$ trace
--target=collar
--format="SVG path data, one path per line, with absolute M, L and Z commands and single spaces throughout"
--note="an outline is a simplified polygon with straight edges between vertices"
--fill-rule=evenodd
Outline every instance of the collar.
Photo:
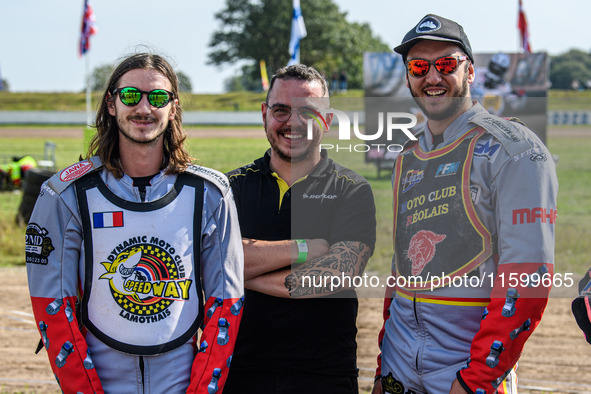
M 330 171 L 334 165 L 333 161 L 329 158 L 327 151 L 323 149 L 321 152 L 321 160 L 312 170 L 306 177 L 319 177 L 324 174 Z M 258 168 L 261 173 L 267 174 L 271 174 L 274 172 L 270 167 L 270 155 L 271 149 L 269 149 L 265 152 L 264 156 L 254 161 L 255 166 Z
M 454 140 L 465 133 L 471 125 L 468 125 L 470 119 L 476 115 L 482 112 L 486 112 L 486 110 L 479 102 L 475 102 L 467 111 L 462 114 L 451 123 L 445 130 L 443 134 L 443 141 Z M 424 137 L 428 145 L 431 146 L 433 144 L 432 135 L 428 127 L 428 124 L 425 124 L 424 131 Z

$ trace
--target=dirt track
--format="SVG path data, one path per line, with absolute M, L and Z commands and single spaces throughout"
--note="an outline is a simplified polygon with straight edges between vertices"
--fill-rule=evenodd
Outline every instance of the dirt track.
M 585 341 L 570 312 L 570 298 L 551 298 L 543 320 L 538 328 L 527 343 L 519 364 L 519 380 L 522 392 L 533 392 L 544 391 L 576 393 L 591 392 L 591 347 Z M 0 273 L 4 283 L 0 288 L 0 366 L 0 393 L 58 393 L 59 390 L 49 366 L 45 349 L 35 356 L 34 351 L 39 339 L 33 318 L 26 285 L 26 272 L 23 266 L 13 268 L 0 268 Z M 382 298 L 361 298 L 358 322 L 358 362 L 360 369 L 360 387 L 365 390 L 370 390 L 377 352 L 377 336 L 381 326 Z
M 519 381 L 521 392 L 591 393 L 591 346 L 585 342 L 582 332 L 578 329 L 570 311 L 571 295 L 564 298 L 551 298 L 541 324 L 527 343 L 519 364 Z M 26 273 L 23 267 L 0 268 L 3 283 L 0 287 L 0 358 L 0 393 L 59 393 L 44 350 L 35 356 L 34 351 L 39 339 L 32 315 L 26 284 Z M 358 362 L 360 369 L 360 387 L 364 390 L 369 390 L 373 381 L 372 377 L 378 351 L 376 339 L 382 323 L 382 300 L 378 298 L 361 298 L 358 322 Z M 82 138 L 81 129 L 23 128 L 14 129 L 0 128 L 0 137 L 19 136 L 39 137 L 44 136 Z M 190 136 L 203 138 L 229 136 L 264 137 L 262 130 L 248 129 L 242 130 L 214 128 L 189 130 Z M 565 135 L 591 135 L 591 130 L 579 129 L 550 130 L 549 137 L 554 133 Z

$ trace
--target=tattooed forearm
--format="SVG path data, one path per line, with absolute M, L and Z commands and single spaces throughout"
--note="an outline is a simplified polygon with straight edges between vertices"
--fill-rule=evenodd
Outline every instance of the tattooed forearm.
M 351 288 L 349 284 L 351 281 L 342 280 L 345 278 L 351 278 L 362 274 L 372 253 L 370 248 L 364 243 L 353 241 L 342 241 L 333 245 L 327 255 L 315 259 L 296 268 L 287 276 L 284 284 L 289 292 L 291 297 L 301 297 L 319 295 L 326 295 Z

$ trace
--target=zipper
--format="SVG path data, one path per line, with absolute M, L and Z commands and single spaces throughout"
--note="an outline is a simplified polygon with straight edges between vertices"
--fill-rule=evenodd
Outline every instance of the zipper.
M 418 327 L 419 325 L 419 323 L 417 311 L 416 292 L 414 295 L 413 293 L 413 304 L 414 314 L 415 320 L 417 324 Z
M 143 356 L 139 356 L 139 366 L 141 377 L 141 386 L 142 392 L 145 392 L 145 387 L 144 380 L 145 382 L 144 375 L 144 370 L 145 366 L 144 365 L 144 361 Z
M 420 329 L 419 324 L 418 316 L 417 311 L 417 307 L 416 294 L 417 293 L 413 294 L 413 307 L 415 320 L 417 325 L 417 329 Z M 419 358 L 420 350 L 418 350 L 415 359 L 415 366 L 417 372 L 419 369 Z

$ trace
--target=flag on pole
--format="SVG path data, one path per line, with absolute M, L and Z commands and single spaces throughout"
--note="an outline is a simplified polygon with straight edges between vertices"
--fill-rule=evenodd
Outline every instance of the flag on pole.
M 300 40 L 306 37 L 307 34 L 300 6 L 300 0 L 293 0 L 293 13 L 292 20 L 291 35 L 289 45 L 289 49 L 290 59 L 288 63 L 288 66 L 300 63 Z
M 82 22 L 80 42 L 79 49 L 79 56 L 83 56 L 90 48 L 90 37 L 97 32 L 95 24 L 95 19 L 92 7 L 90 5 L 88 0 L 85 0 Z
M 528 27 L 526 18 L 523 9 L 521 0 L 519 0 L 519 6 L 518 27 L 520 32 L 521 44 L 521 50 L 526 53 L 530 53 L 531 49 L 529 39 Z
M 260 69 L 261 77 L 262 87 L 264 91 L 268 91 L 269 87 L 269 83 L 267 71 L 266 64 L 265 60 L 260 60 Z

